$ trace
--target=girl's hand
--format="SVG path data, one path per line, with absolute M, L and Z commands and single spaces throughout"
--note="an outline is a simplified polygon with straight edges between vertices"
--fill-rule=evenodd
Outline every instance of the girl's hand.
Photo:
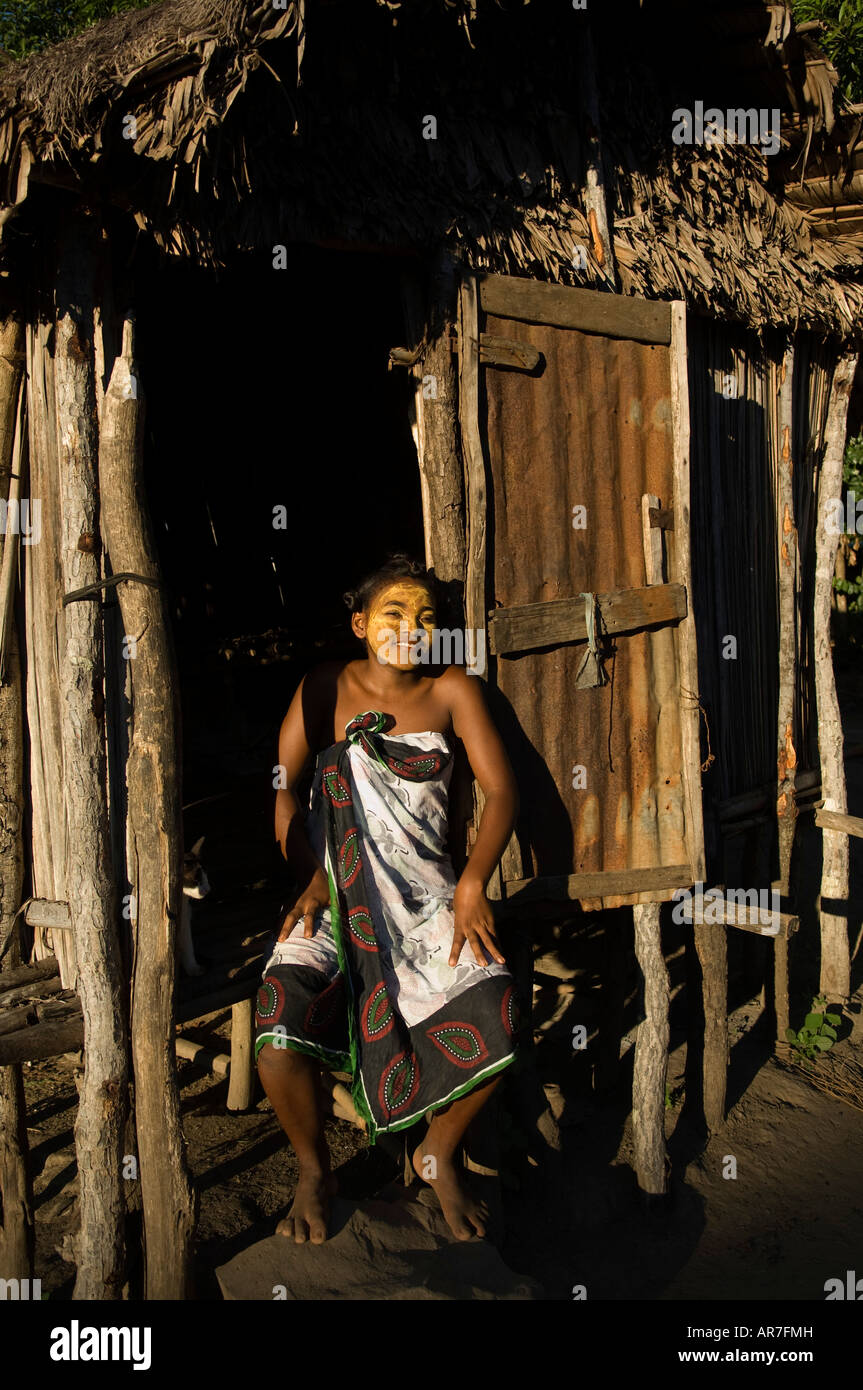
M 327 878 L 323 870 L 319 870 L 315 874 L 306 889 L 299 896 L 285 917 L 278 938 L 279 942 L 285 941 L 289 936 L 300 919 L 305 918 L 303 925 L 303 936 L 309 940 L 313 935 L 315 915 L 323 908 L 329 906 L 329 888 Z
M 448 964 L 453 967 L 458 963 L 465 941 L 469 942 L 478 963 L 483 967 L 488 964 L 483 951 L 483 945 L 495 961 L 501 964 L 506 964 L 496 940 L 493 913 L 480 880 L 467 880 L 463 877 L 459 882 L 454 893 L 453 906 L 455 921 L 452 948 Z

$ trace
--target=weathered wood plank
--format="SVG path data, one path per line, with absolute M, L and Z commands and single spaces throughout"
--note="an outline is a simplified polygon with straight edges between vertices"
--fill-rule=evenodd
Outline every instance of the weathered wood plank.
M 576 901 L 581 899 L 606 897 L 621 894 L 689 886 L 694 882 L 690 867 L 686 865 L 672 865 L 640 869 L 541 877 L 507 881 L 504 885 L 505 899 L 500 908 L 521 906 L 530 902 L 563 900 Z
M 849 401 L 859 354 L 852 353 L 839 357 L 831 387 L 818 492 L 815 581 L 813 605 L 813 638 L 818 737 L 822 791 L 826 810 L 847 815 L 847 799 L 843 755 L 843 733 L 834 672 L 830 636 L 832 584 L 838 539 L 830 525 L 833 502 L 842 496 L 842 475 Z M 842 1002 L 848 999 L 850 988 L 850 954 L 847 917 L 821 909 L 821 944 L 820 991 L 832 1002 Z M 823 829 L 822 872 L 819 904 L 826 900 L 847 900 L 849 892 L 849 848 L 847 835 L 833 829 Z
M 682 586 L 687 594 L 692 592 L 690 473 L 690 428 L 685 303 L 676 301 L 670 305 L 671 337 L 670 369 L 671 373 L 673 483 L 672 509 L 676 528 L 665 537 L 670 554 L 669 577 Z M 703 881 L 706 873 L 705 862 L 701 778 L 700 723 L 697 647 L 695 616 L 690 603 L 684 619 L 676 629 L 678 678 L 680 689 L 681 766 L 685 797 L 687 850 L 696 880 Z
M 67 930 L 72 929 L 68 902 L 57 902 L 46 899 L 33 899 L 27 906 L 24 913 L 25 919 L 28 925 L 44 928 Z
M 541 356 L 540 351 L 530 344 L 507 338 L 481 333 L 479 363 L 484 366 L 504 367 L 533 372 L 539 364 Z
M 478 279 L 481 310 L 494 316 L 599 334 L 607 337 L 632 339 L 636 341 L 668 345 L 671 341 L 671 313 L 669 304 L 616 294 L 546 284 L 535 281 L 486 273 Z
M 815 824 L 823 828 L 840 832 L 846 835 L 857 837 L 863 837 L 863 818 L 853 816 L 836 811 L 828 810 L 822 806 L 815 809 Z
M 169 624 L 161 590 L 129 579 L 116 586 L 126 635 L 130 638 L 131 728 L 128 774 L 127 866 L 135 908 L 132 924 L 135 939 L 131 1026 L 138 1144 L 145 1233 L 147 1299 L 181 1299 L 189 1296 L 195 1205 L 185 1155 L 174 1052 L 176 951 L 175 934 L 181 906 L 183 848 L 178 684 Z M 122 351 L 115 361 L 103 403 L 99 471 L 103 527 L 113 573 L 132 573 L 159 580 L 159 567 L 146 501 L 141 452 L 144 419 L 141 380 L 133 357 L 132 320 L 125 320 Z
M 796 915 L 778 910 L 774 914 L 770 908 L 763 911 L 759 906 L 754 906 L 747 903 L 730 903 L 726 899 L 718 900 L 707 899 L 706 895 L 700 911 L 692 900 L 682 903 L 677 910 L 682 921 L 698 925 L 699 914 L 703 924 L 729 926 L 766 936 L 781 936 L 787 938 L 799 929 L 799 919 Z M 739 890 L 743 892 L 757 890 Z
M 586 641 L 585 601 L 579 596 L 492 610 L 488 616 L 490 653 L 498 655 L 525 651 L 572 641 Z M 652 626 L 679 621 L 687 615 L 687 597 L 685 588 L 680 582 L 597 594 L 598 604 L 604 627 L 610 633 L 634 632 Z

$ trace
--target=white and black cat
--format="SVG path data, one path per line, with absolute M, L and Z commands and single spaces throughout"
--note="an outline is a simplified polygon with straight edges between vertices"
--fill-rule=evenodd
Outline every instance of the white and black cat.
M 205 871 L 199 857 L 204 841 L 203 835 L 184 856 L 183 887 L 179 934 L 180 958 L 184 972 L 191 976 L 198 976 L 204 973 L 204 967 L 198 963 L 195 955 L 191 929 L 192 907 L 193 900 L 201 901 L 210 891 L 210 885 Z

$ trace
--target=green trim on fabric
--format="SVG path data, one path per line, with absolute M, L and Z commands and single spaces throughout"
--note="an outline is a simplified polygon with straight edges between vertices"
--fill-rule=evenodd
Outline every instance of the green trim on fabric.
M 406 1129 L 417 1123 L 428 1113 L 432 1113 L 461 1098 L 474 1089 L 476 1085 L 510 1066 L 517 1059 L 514 1053 L 503 1060 L 450 1093 L 448 1097 L 406 1119 L 392 1123 L 391 1125 L 379 1127 L 379 1132 L 391 1133 Z
M 276 1033 L 269 1031 L 258 1035 L 255 1044 L 255 1057 L 256 1061 L 263 1046 L 273 1039 L 277 1039 L 271 1043 L 277 1051 L 289 1049 L 311 1057 L 331 1069 L 346 1070 L 351 1060 L 347 1053 L 333 1049 L 327 1049 L 307 1041 L 293 1038 L 286 1033 Z
M 346 985 L 349 1040 L 349 1069 L 353 1078 L 351 1089 L 352 1098 L 357 1112 L 366 1123 L 369 1144 L 374 1146 L 377 1127 L 368 1104 L 358 1062 L 357 1025 L 358 1010 L 354 1006 L 354 986 L 344 945 L 341 915 L 339 909 L 337 890 L 333 875 L 328 844 L 326 856 L 326 866 L 330 897 L 331 929 L 335 940 L 339 963 Z

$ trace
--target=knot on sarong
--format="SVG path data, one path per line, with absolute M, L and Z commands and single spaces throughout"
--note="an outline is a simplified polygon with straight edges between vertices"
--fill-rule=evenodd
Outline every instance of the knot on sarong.
M 353 717 L 345 727 L 345 736 L 351 743 L 362 742 L 364 734 L 379 733 L 388 731 L 395 725 L 396 721 L 393 715 L 380 711 L 367 711 Z
M 451 760 L 451 754 L 445 750 L 430 750 L 426 752 L 411 752 L 417 746 L 401 741 L 382 739 L 381 734 L 393 728 L 397 721 L 393 715 L 380 711 L 367 711 L 353 717 L 345 726 L 345 750 L 352 744 L 357 744 L 383 767 L 397 776 L 414 781 L 428 780 L 441 772 Z

